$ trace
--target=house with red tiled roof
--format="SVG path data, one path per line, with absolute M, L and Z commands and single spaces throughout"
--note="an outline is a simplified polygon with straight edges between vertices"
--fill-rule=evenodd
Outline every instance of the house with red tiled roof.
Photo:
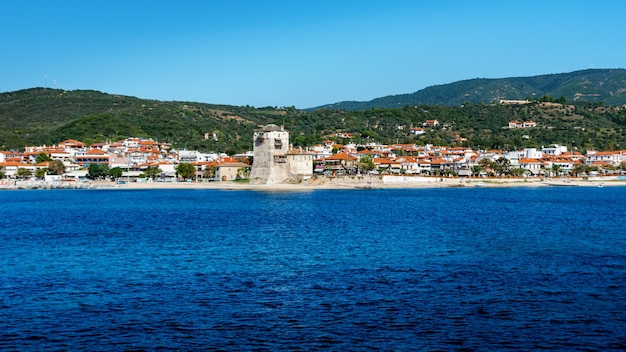
M 111 153 L 119 154 L 123 154 L 126 152 L 127 148 L 127 147 L 120 143 L 116 142 L 112 143 L 108 146 L 108 152 Z
M 160 160 L 160 154 L 156 148 L 150 147 L 137 146 L 133 148 L 128 148 L 126 155 L 129 160 L 129 164 L 141 164 L 153 161 Z
M 22 153 L 22 159 L 27 163 L 33 164 L 36 162 L 37 156 L 41 153 L 43 152 L 39 151 L 35 151 L 33 152 L 26 152 Z
M 352 134 L 344 132 L 338 132 L 330 135 L 330 137 L 341 138 L 346 139 L 350 139 L 354 138 Z
M 356 153 L 356 155 L 359 159 L 364 156 L 370 156 L 371 158 L 375 158 L 380 157 L 384 154 L 379 150 L 363 149 Z
M 569 174 L 573 170 L 574 166 L 582 163 L 578 160 L 573 160 L 569 158 L 563 157 L 562 155 L 558 156 L 549 156 L 549 155 L 541 159 L 544 163 L 544 167 L 550 169 L 554 167 L 554 165 L 558 166 L 561 173 L 565 174 Z
M 462 147 L 453 147 L 455 148 L 451 148 L 446 152 L 450 155 L 453 155 L 459 157 L 464 157 L 468 158 L 476 153 L 470 148 Z
M 421 135 L 426 133 L 425 129 L 420 127 L 411 127 L 410 129 L 410 133 L 416 135 Z
M 22 153 L 17 151 L 0 151 L 0 162 L 11 161 L 20 162 L 23 160 L 22 157 Z
M 401 163 L 401 169 L 403 173 L 412 174 L 419 174 L 419 168 L 418 157 L 416 156 L 402 156 L 402 157 L 395 158 L 397 162 Z
M 69 139 L 59 143 L 58 146 L 68 151 L 71 150 L 78 150 L 82 149 L 86 147 L 86 144 L 80 141 L 75 140 L 71 139 Z
M 624 151 L 607 151 L 601 152 L 593 151 L 589 151 L 586 156 L 585 163 L 587 165 L 611 165 L 616 167 L 620 165 L 624 157 Z
M 88 147 L 92 149 L 95 148 L 108 152 L 108 147 L 109 149 L 110 144 L 106 142 L 100 142 L 96 143 L 93 143 Z
M 386 172 L 391 172 L 392 164 L 393 166 L 394 162 L 391 158 L 373 158 L 372 160 L 374 164 L 376 169 L 381 170 L 388 171 Z
M 86 166 L 93 164 L 100 164 L 109 165 L 110 155 L 104 151 L 100 149 L 94 148 L 95 149 L 90 149 L 85 152 L 80 153 L 76 153 L 73 160 L 75 164 Z
M 445 159 L 438 157 L 434 156 L 432 157 L 422 157 L 418 158 L 419 172 L 421 174 L 426 174 L 431 175 L 438 174 L 445 170 L 449 167 L 449 162 Z
M 584 155 L 579 152 L 575 151 L 568 151 L 563 153 L 562 152 L 561 157 L 563 157 L 568 158 L 572 160 L 584 161 L 585 157 Z
M 519 167 L 525 170 L 527 174 L 535 175 L 539 175 L 544 164 L 540 159 L 534 158 L 525 158 L 521 157 L 523 158 L 519 158 L 518 163 L 519 163 Z
M 140 146 L 158 146 L 156 142 L 150 139 L 142 139 L 138 142 Z
M 356 173 L 356 164 L 358 159 L 344 152 L 339 152 L 328 157 L 324 159 L 324 172 L 329 174 L 336 175 Z
M 432 120 L 426 120 L 422 125 L 422 126 L 427 127 L 435 127 L 441 123 L 439 121 L 435 119 L 430 119 Z
M 27 163 L 18 161 L 7 161 L 3 162 L 0 162 L 0 169 L 3 169 L 6 177 L 16 177 L 18 174 L 18 169 L 24 169 L 29 171 L 31 175 L 35 175 L 38 170 L 43 169 L 48 167 L 48 163 L 44 162 L 36 164 Z

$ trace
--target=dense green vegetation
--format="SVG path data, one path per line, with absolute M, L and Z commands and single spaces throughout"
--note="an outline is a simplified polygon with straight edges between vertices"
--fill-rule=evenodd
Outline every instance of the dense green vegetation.
M 468 102 L 476 104 L 497 102 L 503 99 L 532 99 L 544 96 L 563 97 L 571 102 L 587 102 L 594 103 L 603 102 L 608 105 L 619 105 L 626 104 L 626 69 L 589 69 L 569 73 L 542 75 L 529 77 L 518 77 L 495 79 L 478 78 L 429 87 L 413 93 L 387 96 L 365 102 L 347 101 L 323 106 L 318 108 L 328 108 L 346 110 L 367 110 L 373 108 L 395 108 L 407 105 L 412 106 L 424 104 L 435 105 L 458 106 Z
M 467 103 L 459 106 L 425 105 L 408 105 L 397 108 L 375 108 L 357 111 L 326 109 L 304 111 L 293 108 L 264 108 L 228 106 L 188 102 L 165 102 L 108 94 L 92 91 L 71 91 L 38 88 L 0 94 L 0 149 L 19 149 L 32 145 L 51 145 L 67 139 L 76 139 L 88 143 L 117 140 L 128 137 L 143 137 L 172 143 L 175 148 L 182 148 L 224 152 L 231 154 L 252 150 L 252 137 L 254 129 L 270 123 L 284 126 L 291 134 L 293 146 L 311 146 L 326 139 L 333 139 L 340 143 L 408 143 L 459 146 L 486 149 L 516 149 L 558 143 L 582 150 L 589 149 L 609 150 L 626 148 L 626 111 L 620 107 L 606 106 L 602 102 L 594 103 L 577 102 L 570 105 L 565 97 L 553 98 L 546 96 L 524 105 L 482 104 Z M 441 123 L 420 136 L 409 133 L 412 127 L 421 127 L 426 120 L 437 120 Z M 537 128 L 507 129 L 510 120 L 536 121 Z M 351 133 L 354 138 L 350 140 L 330 137 L 335 132 Z

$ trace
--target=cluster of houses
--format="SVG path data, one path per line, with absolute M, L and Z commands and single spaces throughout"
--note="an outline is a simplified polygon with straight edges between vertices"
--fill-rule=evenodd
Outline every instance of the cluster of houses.
M 50 161 L 37 162 L 41 153 L 45 153 L 49 160 L 60 160 L 65 168 L 65 174 L 56 176 L 65 179 L 81 179 L 88 176 L 89 166 L 93 164 L 106 165 L 110 169 L 118 167 L 123 170 L 122 177 L 145 179 L 144 173 L 149 167 L 158 168 L 157 179 L 162 180 L 175 180 L 178 176 L 175 169 L 181 162 L 195 165 L 197 179 L 218 181 L 228 181 L 243 177 L 259 178 L 266 182 L 283 182 L 288 179 L 302 180 L 315 175 L 335 176 L 361 174 L 366 172 L 387 174 L 481 176 L 487 172 L 474 166 L 486 164 L 480 160 L 496 161 L 505 158 L 509 167 L 523 170 L 525 176 L 549 175 L 557 169 L 559 175 L 573 174 L 578 165 L 595 166 L 597 171 L 624 170 L 626 166 L 626 150 L 614 151 L 588 151 L 585 155 L 557 145 L 541 148 L 528 148 L 512 151 L 490 150 L 475 150 L 470 148 L 407 144 L 384 145 L 375 143 L 342 145 L 330 140 L 305 149 L 290 147 L 288 132 L 281 127 L 269 125 L 256 131 L 254 137 L 254 151 L 232 156 L 218 153 L 206 153 L 181 149 L 173 149 L 171 145 L 149 139 L 131 138 L 113 142 L 88 145 L 76 140 L 67 140 L 53 146 L 31 146 L 22 151 L 0 151 L 0 170 L 6 179 L 20 177 L 26 169 L 28 174 L 35 175 L 38 170 L 48 169 Z
M 236 158 L 216 153 L 202 153 L 195 151 L 171 149 L 171 144 L 158 142 L 151 139 L 133 138 L 129 138 L 119 141 L 107 143 L 99 143 L 88 145 L 78 140 L 67 140 L 52 146 L 36 146 L 26 147 L 23 152 L 13 151 L 0 151 L 0 170 L 6 178 L 15 178 L 22 174 L 36 175 L 38 170 L 49 169 L 50 161 L 38 161 L 40 154 L 45 153 L 49 160 L 63 162 L 65 173 L 61 175 L 63 179 L 77 180 L 87 178 L 89 166 L 94 164 L 105 165 L 110 169 L 118 167 L 123 170 L 122 177 L 138 179 L 144 176 L 144 171 L 151 167 L 159 169 L 159 178 L 163 180 L 174 180 L 176 176 L 176 165 L 187 162 L 195 165 L 199 172 L 198 177 L 207 177 L 207 170 L 213 171 L 211 177 L 216 177 L 213 167 L 221 165 L 222 177 L 229 180 L 236 178 L 238 169 L 250 166 Z M 27 171 L 19 173 L 20 169 Z
M 600 170 L 606 172 L 626 168 L 626 150 L 616 151 L 589 151 L 585 156 L 578 152 L 568 151 L 567 147 L 558 145 L 540 148 L 526 148 L 522 150 L 511 151 L 493 150 L 474 150 L 466 147 L 422 146 L 407 144 L 397 144 L 388 146 L 371 144 L 363 146 L 348 145 L 339 147 L 339 152 L 335 154 L 316 159 L 315 172 L 320 172 L 337 174 L 358 172 L 359 161 L 364 157 L 371 159 L 374 165 L 374 172 L 382 172 L 394 174 L 478 176 L 487 176 L 488 170 L 474 167 L 485 164 L 480 160 L 494 162 L 503 158 L 507 160 L 507 164 L 510 169 L 521 169 L 523 175 L 528 176 L 554 175 L 555 169 L 559 175 L 571 175 L 579 164 L 589 167 L 584 169 Z

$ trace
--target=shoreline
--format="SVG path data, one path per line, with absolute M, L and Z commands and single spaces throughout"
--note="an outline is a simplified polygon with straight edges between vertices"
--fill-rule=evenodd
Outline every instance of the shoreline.
M 121 184 L 111 181 L 90 181 L 79 183 L 72 183 L 64 182 L 53 184 L 37 181 L 4 182 L 0 184 L 0 190 L 59 189 L 107 189 L 130 190 L 183 189 L 249 190 L 260 191 L 301 191 L 326 190 L 409 189 L 448 188 L 508 188 L 547 187 L 603 187 L 626 186 L 626 180 L 615 177 L 596 177 L 592 179 L 572 178 L 539 179 L 517 178 L 450 178 L 411 176 L 378 176 L 374 177 L 352 176 L 342 177 L 322 177 L 312 178 L 301 183 L 284 183 L 266 184 L 251 182 L 222 181 L 218 182 L 129 182 Z

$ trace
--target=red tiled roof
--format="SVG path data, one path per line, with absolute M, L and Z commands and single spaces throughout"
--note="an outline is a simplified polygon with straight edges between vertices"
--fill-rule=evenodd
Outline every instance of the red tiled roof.
M 93 149 L 89 149 L 86 153 L 88 155 L 106 155 L 106 152 L 100 149 L 94 148 Z
M 325 159 L 326 160 L 350 160 L 354 161 L 358 159 L 355 157 L 353 157 L 346 153 L 337 153 L 335 154 L 330 156 Z

